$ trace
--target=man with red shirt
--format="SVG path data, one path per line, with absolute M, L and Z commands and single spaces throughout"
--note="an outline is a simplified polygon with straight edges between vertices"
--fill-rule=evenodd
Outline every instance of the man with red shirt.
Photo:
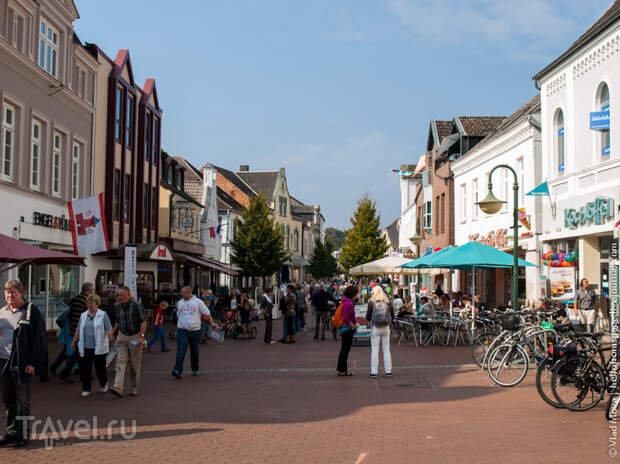
M 153 327 L 155 331 L 155 335 L 153 339 L 148 342 L 147 349 L 149 352 L 152 345 L 159 340 L 161 340 L 161 352 L 166 352 L 171 351 L 166 348 L 165 339 L 165 334 L 163 330 L 163 312 L 167 309 L 169 305 L 166 301 L 162 301 L 159 305 L 154 312 Z

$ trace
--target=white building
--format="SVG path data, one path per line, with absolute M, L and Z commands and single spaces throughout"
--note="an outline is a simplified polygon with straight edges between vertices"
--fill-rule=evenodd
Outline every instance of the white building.
M 542 169 L 543 178 L 548 181 L 551 200 L 543 203 L 544 209 L 541 239 L 544 243 L 543 252 L 579 252 L 575 278 L 587 277 L 592 287 L 606 294 L 609 288 L 609 255 L 615 224 L 618 218 L 616 210 L 620 202 L 620 129 L 612 117 L 616 108 L 620 108 L 620 2 L 616 1 L 608 11 L 558 58 L 533 77 L 541 91 L 542 141 L 543 162 Z
M 401 172 L 412 172 L 412 175 L 400 175 L 400 181 L 401 203 L 401 213 L 398 234 L 398 248 L 403 253 L 407 253 L 410 249 L 414 252 L 418 251 L 412 248 L 413 246 L 409 239 L 416 234 L 417 228 L 416 199 L 417 187 L 422 180 L 421 173 L 423 169 L 425 157 L 422 156 L 417 165 L 413 164 L 401 165 Z
M 513 253 L 513 215 L 514 205 L 513 192 L 514 176 L 508 169 L 498 168 L 493 174 L 493 192 L 495 196 L 507 202 L 499 213 L 492 215 L 484 214 L 476 204 L 488 194 L 488 175 L 495 166 L 502 164 L 511 166 L 516 172 L 519 186 L 518 207 L 524 209 L 529 229 L 521 223 L 519 231 L 519 256 L 534 264 L 538 264 L 538 233 L 541 228 L 540 213 L 543 198 L 525 195 L 541 182 L 540 117 L 540 97 L 537 95 L 502 122 L 497 131 L 488 136 L 462 157 L 453 162 L 455 196 L 455 245 L 459 246 L 471 241 L 479 241 L 509 253 Z M 504 305 L 511 299 L 512 269 L 489 269 L 476 272 L 476 293 L 483 294 L 487 303 L 495 306 Z M 519 298 L 534 300 L 541 296 L 538 267 L 522 268 L 519 284 Z M 454 276 L 453 289 L 471 292 L 471 272 L 459 271 Z

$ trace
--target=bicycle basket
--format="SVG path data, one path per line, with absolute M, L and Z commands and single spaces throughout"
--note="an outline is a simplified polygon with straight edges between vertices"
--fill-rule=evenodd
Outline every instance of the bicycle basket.
M 520 321 L 514 313 L 503 314 L 500 320 L 501 325 L 504 330 L 516 330 L 520 328 Z

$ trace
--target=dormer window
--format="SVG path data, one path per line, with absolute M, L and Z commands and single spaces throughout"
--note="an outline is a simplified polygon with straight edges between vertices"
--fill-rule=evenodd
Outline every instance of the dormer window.
M 39 48 L 39 66 L 55 78 L 58 78 L 58 56 L 59 36 L 57 30 L 50 26 L 45 20 L 41 20 L 40 25 Z
M 174 168 L 172 164 L 171 163 L 168 167 L 167 174 L 167 181 L 168 185 L 172 186 L 173 185 L 174 175 Z
M 176 179 L 176 185 L 177 189 L 182 190 L 183 188 L 183 175 L 182 170 L 179 169 L 177 172 Z

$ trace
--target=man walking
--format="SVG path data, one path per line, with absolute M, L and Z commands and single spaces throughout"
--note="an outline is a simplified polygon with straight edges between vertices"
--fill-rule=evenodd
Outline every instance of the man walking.
M 6 421 L 6 434 L 0 441 L 0 446 L 12 445 L 16 448 L 23 447 L 28 443 L 29 435 L 30 397 L 30 381 L 36 370 L 39 374 L 41 381 L 45 381 L 47 376 L 48 354 L 44 320 L 38 308 L 34 305 L 27 303 L 23 298 L 23 287 L 20 281 L 12 280 L 6 283 L 4 287 L 4 295 L 8 305 L 0 309 L 0 383 L 7 416 Z
M 329 309 L 329 301 L 335 301 L 333 297 L 325 290 L 325 286 L 321 284 L 318 291 L 314 294 L 313 303 L 316 309 L 314 339 L 319 339 L 319 328 L 320 326 L 321 340 L 325 340 L 325 333 L 328 321 L 327 320 Z
M 199 347 L 201 335 L 201 315 L 204 315 L 209 323 L 216 329 L 218 328 L 203 301 L 192 294 L 191 287 L 187 286 L 181 289 L 182 300 L 178 300 L 177 307 L 178 328 L 177 332 L 178 344 L 175 367 L 172 372 L 173 376 L 178 379 L 182 378 L 184 360 L 189 345 L 190 350 L 190 357 L 192 373 L 195 376 L 199 375 Z
M 580 287 L 577 291 L 574 306 L 574 313 L 579 316 L 580 323 L 585 326 L 590 333 L 593 333 L 596 315 L 596 306 L 597 296 L 594 290 L 590 288 L 587 278 L 582 278 L 580 282 Z
M 73 339 L 77 327 L 82 313 L 87 310 L 87 297 L 94 293 L 94 285 L 89 282 L 85 282 L 82 286 L 79 294 L 71 299 L 68 318 L 69 326 L 69 336 Z M 68 359 L 64 369 L 58 377 L 68 383 L 73 383 L 69 378 L 71 371 L 78 361 L 79 359 L 79 354 L 78 350 L 74 350 Z
M 147 328 L 146 318 L 142 307 L 131 296 L 131 290 L 124 285 L 118 292 L 120 302 L 117 307 L 116 322 L 113 329 L 113 333 L 116 340 L 117 361 L 114 385 L 109 389 L 110 393 L 120 398 L 123 396 L 127 364 L 130 363 L 131 396 L 137 396 L 139 391 L 139 385 L 141 369 L 141 363 L 145 333 Z

